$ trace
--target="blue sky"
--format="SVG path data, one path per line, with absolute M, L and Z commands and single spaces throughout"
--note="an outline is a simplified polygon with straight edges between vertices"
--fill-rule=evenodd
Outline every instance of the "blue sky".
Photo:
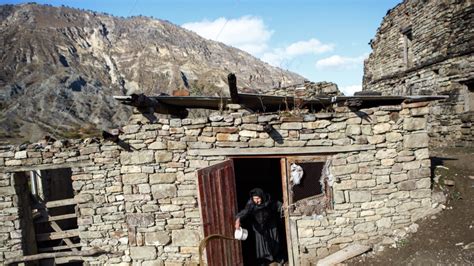
M 312 81 L 334 81 L 348 96 L 361 88 L 363 69 L 363 60 L 371 51 L 368 43 L 374 36 L 387 10 L 398 4 L 402 0 L 235 0 L 110 0 L 106 1 L 90 0 L 57 1 L 35 1 L 39 3 L 46 3 L 56 6 L 63 5 L 103 12 L 119 16 L 143 15 L 166 20 L 194 31 L 206 38 L 216 40 L 244 50 L 271 64 L 297 73 Z M 0 0 L 1 4 L 29 2 L 27 1 L 8 1 Z

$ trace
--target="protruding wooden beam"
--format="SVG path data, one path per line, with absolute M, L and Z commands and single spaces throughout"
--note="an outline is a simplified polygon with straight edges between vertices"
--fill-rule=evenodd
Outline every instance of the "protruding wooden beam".
M 57 258 L 73 256 L 94 256 L 102 254 L 108 253 L 107 251 L 97 248 L 92 248 L 92 249 L 77 251 L 56 252 L 48 253 L 44 253 L 32 255 L 14 257 L 9 259 L 5 260 L 5 264 L 7 265 L 18 262 L 35 261 L 43 259 L 53 258 Z
M 234 73 L 230 73 L 228 76 L 228 82 L 231 99 L 232 103 L 238 104 L 239 102 L 239 97 L 237 88 L 237 84 L 236 77 Z
M 189 112 L 184 108 L 165 104 L 154 98 L 148 97 L 143 94 L 132 94 L 129 96 L 114 96 L 114 98 L 124 104 L 133 106 L 137 108 L 140 112 L 145 112 L 151 108 L 154 112 L 162 114 L 167 114 L 181 118 L 186 118 Z

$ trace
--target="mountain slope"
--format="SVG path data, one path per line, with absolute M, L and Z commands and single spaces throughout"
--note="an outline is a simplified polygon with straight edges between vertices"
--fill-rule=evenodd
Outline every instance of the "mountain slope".
M 165 93 L 187 86 L 194 95 L 219 95 L 226 92 L 226 77 L 229 72 L 237 73 L 239 88 L 249 87 L 255 90 L 302 82 L 303 78 L 296 74 L 273 67 L 240 50 L 201 37 L 169 22 L 142 17 L 123 18 L 65 7 L 56 7 L 32 4 L 0 6 L 0 60 L 2 67 L 0 74 L 0 139 L 34 141 L 46 134 L 67 136 L 86 135 L 100 129 L 117 126 L 125 123 L 131 110 L 118 104 L 111 96 L 141 92 L 151 95 Z

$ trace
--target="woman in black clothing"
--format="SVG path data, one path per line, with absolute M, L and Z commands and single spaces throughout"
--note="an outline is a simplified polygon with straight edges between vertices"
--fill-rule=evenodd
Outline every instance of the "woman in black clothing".
M 255 188 L 250 191 L 250 198 L 245 207 L 245 208 L 236 215 L 235 228 L 239 229 L 241 220 L 248 220 L 252 226 L 255 235 L 256 247 L 256 255 L 257 259 L 262 266 L 272 262 L 284 263 L 284 258 L 281 240 L 280 227 L 282 206 L 281 202 L 272 200 L 269 195 L 259 188 Z

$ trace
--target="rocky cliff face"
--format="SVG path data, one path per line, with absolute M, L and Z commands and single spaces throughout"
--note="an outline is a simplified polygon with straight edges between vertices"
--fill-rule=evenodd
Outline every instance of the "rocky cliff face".
M 226 77 L 229 72 L 237 73 L 239 88 L 248 87 L 256 90 L 302 82 L 301 76 L 271 66 L 242 51 L 217 42 L 206 40 L 194 33 L 168 22 L 144 17 L 120 18 L 94 12 L 62 7 L 26 4 L 0 6 L 0 60 L 2 68 L 0 72 L 0 139 L 12 141 L 36 140 L 46 134 L 67 137 L 83 136 L 101 129 L 119 126 L 126 121 L 131 111 L 113 100 L 112 96 L 141 92 L 151 95 L 163 93 L 186 87 L 195 95 L 220 95 L 227 92 Z

